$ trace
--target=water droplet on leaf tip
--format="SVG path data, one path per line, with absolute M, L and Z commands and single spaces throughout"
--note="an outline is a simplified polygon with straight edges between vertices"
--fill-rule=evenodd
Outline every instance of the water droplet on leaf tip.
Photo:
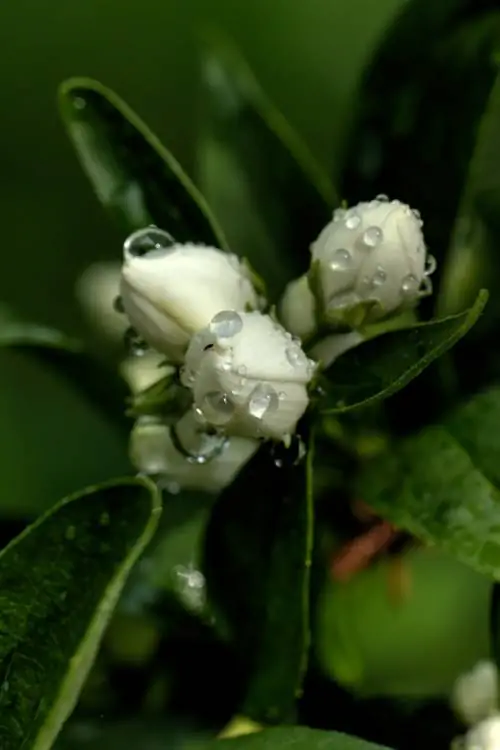
M 226 311 L 221 311 L 215 315 L 210 324 L 210 329 L 213 334 L 221 338 L 231 338 L 240 332 L 243 327 L 243 321 L 240 315 L 231 309 Z
M 279 399 L 277 394 L 273 387 L 266 383 L 259 383 L 253 390 L 249 400 L 248 407 L 249 414 L 253 417 L 260 420 L 264 417 L 267 412 L 276 410 L 279 404 Z
M 166 231 L 152 225 L 136 231 L 127 237 L 123 246 L 124 257 L 146 257 L 151 259 L 161 256 L 170 248 L 175 244 L 173 237 Z
M 383 237 L 383 233 L 381 228 L 376 226 L 371 226 L 366 229 L 363 235 L 363 242 L 367 247 L 373 248 L 377 246 L 382 241 Z

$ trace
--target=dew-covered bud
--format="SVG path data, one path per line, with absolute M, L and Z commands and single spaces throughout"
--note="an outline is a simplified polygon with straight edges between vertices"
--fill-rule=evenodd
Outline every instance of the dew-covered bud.
M 133 464 L 139 472 L 157 477 L 161 485 L 173 492 L 183 489 L 201 489 L 210 493 L 218 493 L 229 484 L 258 448 L 258 441 L 237 437 L 228 438 L 217 434 L 208 434 L 197 421 L 193 412 L 189 410 L 175 426 L 168 425 L 159 419 L 150 417 L 140 417 L 136 422 L 130 436 L 130 457 Z
M 306 274 L 289 283 L 286 288 L 281 301 L 279 310 L 280 314 L 280 319 L 287 330 L 304 341 L 311 337 L 315 330 L 317 325 L 316 316 L 316 303 L 310 288 L 309 283 L 308 275 Z
M 498 671 L 494 662 L 485 660 L 477 663 L 471 671 L 459 677 L 455 683 L 452 694 L 452 705 L 457 715 L 467 724 L 474 725 L 495 713 L 498 707 Z
M 372 322 L 416 304 L 418 300 L 432 292 L 430 276 L 435 269 L 435 259 L 427 254 L 422 229 L 423 223 L 418 213 L 398 200 L 389 201 L 384 195 L 374 200 L 361 203 L 347 210 L 337 208 L 331 222 L 325 227 L 311 247 L 312 259 L 310 274 L 311 287 L 318 298 L 325 320 L 332 324 L 347 325 L 354 327 Z
M 500 746 L 500 714 L 484 720 L 468 732 L 464 740 L 463 746 L 464 750 L 499 750 Z
M 174 362 L 180 362 L 192 335 L 206 326 L 215 314 L 222 309 L 249 310 L 258 308 L 258 298 L 246 268 L 237 257 L 212 247 L 192 244 L 176 244 L 171 242 L 168 233 L 153 227 L 134 233 L 125 241 L 120 290 L 122 306 L 133 328 L 151 347 L 164 354 Z
M 269 438 L 277 440 L 285 439 L 294 432 L 298 421 L 306 410 L 309 401 L 306 387 L 314 374 L 315 363 L 306 356 L 297 340 L 269 316 L 259 312 L 237 313 L 228 310 L 216 314 L 208 327 L 193 337 L 187 352 L 182 378 L 185 385 L 192 388 L 196 411 L 201 422 L 214 427 L 230 435 Z

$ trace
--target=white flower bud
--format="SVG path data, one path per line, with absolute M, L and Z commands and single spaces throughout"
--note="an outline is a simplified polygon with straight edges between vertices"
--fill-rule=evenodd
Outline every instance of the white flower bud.
M 215 248 L 191 244 L 181 245 L 177 244 L 152 250 L 143 255 L 135 255 L 132 251 L 136 232 L 125 244 L 125 255 L 122 269 L 120 290 L 123 306 L 132 326 L 149 345 L 175 362 L 181 362 L 186 348 L 192 335 L 206 326 L 215 314 L 222 309 L 246 310 L 258 307 L 258 298 L 247 271 L 238 258 Z
M 490 661 L 481 661 L 469 672 L 459 677 L 454 684 L 452 695 L 452 706 L 459 717 L 467 724 L 474 725 L 496 712 L 498 705 L 498 671 L 496 665 Z
M 486 719 L 469 731 L 465 737 L 464 750 L 500 750 L 500 715 Z
M 256 312 L 238 314 L 232 311 L 223 311 L 215 316 L 208 327 L 193 337 L 187 352 L 183 382 L 193 390 L 195 405 L 200 419 L 228 434 L 281 440 L 293 433 L 308 404 L 307 386 L 314 372 L 315 363 L 307 358 L 299 343 L 280 325 L 269 316 Z
M 307 339 L 314 333 L 317 324 L 316 319 L 316 303 L 310 288 L 309 283 L 308 275 L 306 274 L 289 283 L 286 288 L 280 304 L 280 318 L 287 330 L 296 336 L 300 337 L 303 341 Z
M 416 211 L 397 200 L 389 201 L 384 195 L 370 202 L 363 202 L 348 210 L 337 209 L 331 222 L 325 227 L 311 247 L 312 256 L 311 279 L 312 288 L 319 297 L 326 320 L 335 323 L 346 323 L 354 327 L 372 322 L 416 303 L 422 297 L 432 293 L 432 285 L 429 277 L 435 268 L 435 259 L 427 255 L 422 230 L 423 223 Z
M 192 411 L 185 414 L 173 428 L 153 418 L 143 417 L 138 419 L 131 433 L 130 442 L 130 458 L 137 470 L 146 474 L 165 476 L 163 484 L 166 488 L 175 487 L 179 489 L 201 489 L 209 493 L 218 493 L 229 484 L 258 448 L 258 441 L 238 437 L 226 438 L 219 436 L 211 436 L 201 431 Z M 172 429 L 176 430 L 177 440 L 173 439 Z M 184 453 L 178 449 L 181 445 Z

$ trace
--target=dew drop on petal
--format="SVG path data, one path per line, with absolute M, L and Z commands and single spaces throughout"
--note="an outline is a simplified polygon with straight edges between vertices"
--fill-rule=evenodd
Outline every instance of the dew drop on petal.
M 361 218 L 356 211 L 349 211 L 346 216 L 345 221 L 345 225 L 348 229 L 352 229 L 352 230 L 356 229 L 360 226 L 361 222 Z
M 173 237 L 166 231 L 152 225 L 138 230 L 128 236 L 124 243 L 123 248 L 125 258 L 130 257 L 144 257 L 153 258 L 163 254 L 171 247 L 175 244 Z
M 343 248 L 341 248 L 336 250 L 333 254 L 329 265 L 331 270 L 335 271 L 339 271 L 348 270 L 352 265 L 353 260 L 350 251 Z
M 227 394 L 221 391 L 212 391 L 205 395 L 202 406 L 205 417 L 209 423 L 220 425 L 227 423 L 233 415 L 235 409 L 234 405 Z
M 371 285 L 374 287 L 379 287 L 385 283 L 387 279 L 387 275 L 384 269 L 379 266 L 376 271 L 371 280 Z
M 240 332 L 243 327 L 243 321 L 240 315 L 236 312 L 231 310 L 221 311 L 215 315 L 210 324 L 210 331 L 219 338 L 231 338 Z
M 124 341 L 127 352 L 130 356 L 139 357 L 144 356 L 147 352 L 149 348 L 147 344 L 138 334 L 133 328 L 128 328 L 124 335 Z
M 435 271 L 437 267 L 437 262 L 434 256 L 430 255 L 427 255 L 425 271 L 424 272 L 425 276 L 429 276 L 433 274 Z
M 401 293 L 403 297 L 414 297 L 417 295 L 420 284 L 419 280 L 413 274 L 409 274 L 402 280 L 401 289 Z
M 262 419 L 268 411 L 273 411 L 279 406 L 279 400 L 276 391 L 269 384 L 263 383 L 259 383 L 252 392 L 248 405 L 249 414 L 256 419 Z
M 389 200 L 389 196 L 385 194 L 381 193 L 381 194 L 376 195 L 376 200 L 382 202 L 388 202 Z
M 375 247 L 382 241 L 383 237 L 383 232 L 381 228 L 376 226 L 372 226 L 367 228 L 363 235 L 363 243 L 367 246 L 371 248 Z
M 295 368 L 304 364 L 306 358 L 304 352 L 300 347 L 296 345 L 292 345 L 286 349 L 285 354 L 288 361 L 291 366 Z
M 119 295 L 114 298 L 113 303 L 113 307 L 114 311 L 121 314 L 125 313 L 122 297 Z

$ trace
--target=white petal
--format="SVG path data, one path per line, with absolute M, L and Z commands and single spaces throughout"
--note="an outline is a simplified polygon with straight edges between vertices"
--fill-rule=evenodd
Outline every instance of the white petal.
M 289 283 L 285 290 L 280 306 L 280 318 L 287 330 L 304 340 L 311 336 L 316 328 L 315 299 L 310 289 L 307 273 L 301 277 Z
M 500 750 L 500 716 L 497 715 L 485 720 L 469 731 L 465 738 L 465 750 Z
M 458 716 L 468 724 L 473 725 L 490 716 L 497 709 L 498 697 L 498 671 L 496 665 L 490 661 L 481 661 L 469 672 L 461 676 L 454 685 L 452 696 L 452 705 Z

